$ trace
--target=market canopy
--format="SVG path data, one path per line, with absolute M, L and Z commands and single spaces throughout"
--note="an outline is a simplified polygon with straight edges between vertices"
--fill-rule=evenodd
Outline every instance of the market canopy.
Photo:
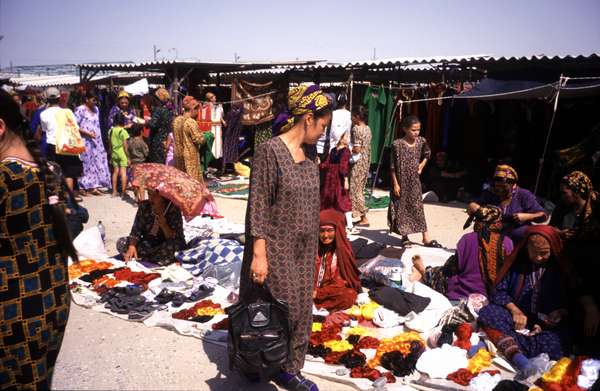
M 178 61 L 157 61 L 133 63 L 134 62 L 110 63 L 97 63 L 77 64 L 82 81 L 87 80 L 102 71 L 110 71 L 129 72 L 133 71 L 154 72 L 163 72 L 171 81 L 189 78 L 195 81 L 206 81 L 211 73 L 221 74 L 222 73 L 248 70 L 267 69 L 282 67 L 289 67 L 310 65 L 319 62 L 315 60 L 305 61 L 273 62 L 238 62 L 234 63 L 218 62 Z
M 499 80 L 487 78 L 474 85 L 472 89 L 454 97 L 455 99 L 464 98 L 485 100 L 510 99 L 534 99 L 553 97 L 559 89 L 559 81 L 546 84 L 534 81 L 508 80 Z M 560 98 L 576 98 L 600 94 L 600 77 L 594 81 L 569 80 L 561 87 Z

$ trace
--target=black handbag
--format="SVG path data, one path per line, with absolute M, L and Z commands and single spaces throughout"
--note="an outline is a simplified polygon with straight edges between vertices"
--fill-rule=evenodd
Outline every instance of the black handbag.
M 285 301 L 275 299 L 266 285 L 255 285 L 245 297 L 241 297 L 237 303 L 225 309 L 229 317 L 228 349 L 230 369 L 236 369 L 247 375 L 264 374 L 274 370 L 279 370 L 288 359 L 290 352 L 289 335 L 290 337 L 289 308 Z

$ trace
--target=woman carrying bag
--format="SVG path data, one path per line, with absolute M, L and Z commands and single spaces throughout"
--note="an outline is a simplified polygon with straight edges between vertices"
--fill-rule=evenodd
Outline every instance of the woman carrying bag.
M 279 115 L 274 124 L 275 133 L 280 135 L 260 145 L 255 152 L 250 183 L 250 192 L 247 210 L 246 235 L 248 239 L 244 254 L 240 284 L 240 296 L 245 297 L 255 289 L 255 284 L 268 283 L 269 290 L 275 299 L 286 301 L 289 307 L 289 320 L 292 332 L 290 338 L 290 356 L 275 379 L 283 387 L 290 390 L 318 391 L 317 386 L 300 373 L 303 366 L 312 324 L 312 295 L 314 263 L 318 247 L 319 215 L 320 202 L 318 165 L 305 155 L 304 144 L 315 144 L 331 119 L 331 110 L 327 99 L 317 85 L 303 85 L 289 91 L 288 112 Z

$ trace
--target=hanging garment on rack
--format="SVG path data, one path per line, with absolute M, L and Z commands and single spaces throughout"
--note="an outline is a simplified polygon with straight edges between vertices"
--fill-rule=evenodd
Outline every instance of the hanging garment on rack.
M 268 94 L 273 88 L 273 82 L 261 84 L 251 83 L 236 79 L 232 82 L 231 97 L 231 101 L 239 100 L 243 100 L 243 113 L 241 121 L 242 125 L 258 125 L 270 121 L 274 118 L 273 111 L 273 102 L 272 95 Z
M 243 111 L 243 107 L 242 103 L 233 103 L 226 117 L 226 127 L 224 130 L 223 153 L 223 164 L 230 164 L 239 161 L 239 150 L 238 150 L 241 127 L 241 119 Z
M 200 132 L 210 132 L 212 129 L 212 103 L 206 103 L 200 106 L 198 112 L 197 120 L 199 127 Z
M 385 133 L 385 119 L 387 99 L 387 95 L 383 87 L 375 87 L 369 86 L 367 89 L 363 98 L 363 104 L 367 106 L 368 110 L 368 124 L 372 134 L 371 145 L 371 163 L 378 163 L 384 141 Z

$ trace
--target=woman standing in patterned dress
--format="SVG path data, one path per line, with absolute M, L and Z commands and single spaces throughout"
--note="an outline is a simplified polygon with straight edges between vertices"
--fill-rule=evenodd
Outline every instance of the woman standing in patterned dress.
M 388 211 L 388 223 L 391 232 L 402 235 L 403 245 L 409 244 L 408 235 L 414 233 L 422 233 L 423 244 L 428 247 L 442 247 L 437 241 L 429 239 L 422 200 L 421 182 L 419 177 L 431 154 L 430 149 L 425 138 L 419 136 L 421 124 L 417 116 L 408 116 L 403 119 L 401 126 L 404 131 L 404 137 L 396 140 L 392 143 L 391 170 L 390 168 L 392 186 Z
M 318 249 L 319 219 L 319 173 L 317 163 L 306 157 L 304 144 L 315 144 L 331 119 L 331 111 L 326 97 L 316 85 L 302 85 L 289 91 L 287 114 L 278 116 L 274 126 L 279 135 L 260 145 L 255 152 L 250 183 L 250 193 L 246 216 L 246 243 L 240 283 L 241 296 L 255 287 L 253 283 L 260 284 L 266 282 L 273 296 L 288 303 L 291 329 L 291 354 L 276 379 L 286 389 L 295 390 L 318 391 L 317 385 L 301 375 L 312 323 L 312 297 L 314 262 Z
M 350 195 L 351 199 L 353 216 L 358 216 L 360 219 L 356 226 L 368 227 L 369 223 L 367 216 L 368 209 L 365 204 L 365 198 L 364 193 L 367 182 L 370 164 L 371 140 L 372 136 L 370 128 L 366 123 L 367 119 L 367 110 L 364 106 L 359 106 L 352 110 L 351 117 L 353 125 L 351 132 L 352 151 L 354 156 L 358 156 L 358 160 L 351 166 L 350 175 Z
M 75 114 L 81 133 L 85 140 L 86 151 L 80 155 L 83 163 L 83 175 L 78 181 L 80 187 L 89 193 L 95 195 L 100 195 L 98 188 L 110 188 L 111 182 L 106 151 L 102 139 L 99 116 L 99 110 L 97 106 L 97 98 L 93 93 L 88 91 L 85 97 L 85 104 L 81 105 L 76 109 Z M 85 191 L 80 193 L 85 196 Z
M 77 256 L 68 232 L 63 205 L 59 198 L 61 183 L 40 157 L 36 142 L 31 138 L 26 121 L 21 114 L 19 107 L 3 89 L 0 93 L 0 306 L 4 309 L 0 313 L 0 389 L 50 389 L 54 366 L 61 346 L 69 312 L 70 300 L 68 286 L 67 256 L 77 262 Z

